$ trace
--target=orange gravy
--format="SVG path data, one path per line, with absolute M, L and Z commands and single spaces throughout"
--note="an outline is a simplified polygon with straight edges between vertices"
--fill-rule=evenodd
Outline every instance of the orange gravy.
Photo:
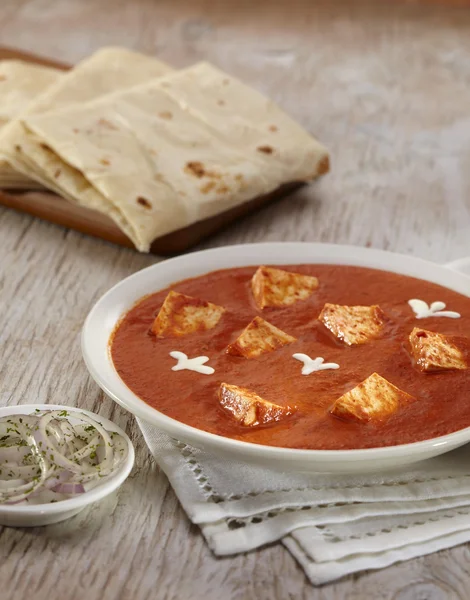
M 438 285 L 414 278 L 378 270 L 347 266 L 317 265 L 290 265 L 279 268 L 319 277 L 320 286 L 308 299 L 287 307 L 258 309 L 253 302 L 250 281 L 257 267 L 236 268 L 218 271 L 180 282 L 144 298 L 127 313 L 117 327 L 111 341 L 111 353 L 116 370 L 129 388 L 149 405 L 178 421 L 215 434 L 249 442 L 284 447 L 314 449 L 357 449 L 401 444 L 432 438 L 470 426 L 470 370 L 435 373 L 421 373 L 414 367 L 409 351 L 408 336 L 415 325 L 444 334 L 466 336 L 469 330 L 470 299 Z M 362 424 L 344 421 L 330 415 L 328 411 L 336 399 L 365 379 L 374 371 L 416 399 L 383 422 Z M 158 338 L 148 332 L 170 289 L 223 306 L 227 309 L 215 329 L 176 338 Z M 359 346 L 349 347 L 337 342 L 317 319 L 325 302 L 348 305 L 379 305 L 388 317 L 387 331 L 381 338 Z M 297 407 L 296 412 L 281 422 L 252 428 L 241 426 L 219 406 L 217 391 L 221 382 L 248 388 L 270 402 Z M 257 314 L 298 340 L 280 349 L 250 360 L 225 354 L 226 348 Z M 460 319 L 430 317 L 417 320 L 407 302 L 417 297 L 430 304 L 434 301 L 445 301 L 448 310 L 460 312 Z M 215 372 L 212 376 L 190 371 L 171 371 L 176 361 L 168 355 L 176 349 L 191 357 L 206 355 Z M 291 357 L 295 353 L 302 353 L 340 364 L 340 369 L 315 372 L 307 376 L 301 375 L 302 364 Z

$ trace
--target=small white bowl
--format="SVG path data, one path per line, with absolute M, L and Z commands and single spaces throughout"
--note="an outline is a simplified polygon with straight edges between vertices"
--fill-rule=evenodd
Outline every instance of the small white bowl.
M 65 410 L 71 413 L 75 412 L 84 414 L 98 421 L 110 432 L 115 432 L 122 436 L 127 443 L 128 451 L 125 461 L 115 474 L 107 478 L 92 489 L 70 499 L 46 504 L 28 505 L 14 505 L 0 504 L 0 525 L 8 526 L 29 527 L 48 525 L 65 520 L 75 515 L 89 505 L 100 500 L 113 492 L 126 480 L 133 466 L 135 457 L 134 449 L 131 441 L 125 432 L 115 424 L 102 416 L 89 411 L 63 405 L 41 404 L 33 405 L 23 405 L 0 408 L 0 417 L 22 414 L 31 414 L 37 409 L 42 410 Z

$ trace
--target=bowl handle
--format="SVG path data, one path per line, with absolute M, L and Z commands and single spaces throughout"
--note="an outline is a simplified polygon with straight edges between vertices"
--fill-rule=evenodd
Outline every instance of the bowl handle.
M 466 275 L 470 275 L 470 257 L 466 257 L 464 258 L 458 259 L 445 264 L 446 267 L 452 270 L 462 273 Z

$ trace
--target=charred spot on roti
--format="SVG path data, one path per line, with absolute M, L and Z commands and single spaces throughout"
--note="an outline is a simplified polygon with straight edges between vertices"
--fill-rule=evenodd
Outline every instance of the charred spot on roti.
M 218 105 L 221 106 L 225 106 L 226 102 L 224 100 L 220 99 L 217 102 Z
M 4 74 L 0 74 L 0 82 L 3 81 L 7 80 L 7 76 Z
M 137 202 L 142 206 L 147 209 L 151 209 L 152 207 L 152 205 L 150 201 L 143 197 L 139 196 L 137 199 Z
M 54 173 L 54 178 L 58 178 L 59 177 L 61 173 L 61 169 L 59 168 L 58 167 Z
M 241 174 L 236 174 L 235 176 L 235 180 L 238 181 L 242 181 L 244 180 L 244 176 Z
M 79 128 L 73 128 L 73 129 L 72 131 L 77 134 L 81 131 L 80 130 Z
M 197 161 L 191 161 L 186 164 L 185 171 L 199 178 L 205 177 L 206 173 L 204 166 L 201 162 Z
M 17 144 L 13 147 L 15 147 L 15 151 L 18 152 L 22 152 L 22 148 L 21 145 Z
M 318 164 L 317 169 L 317 175 L 321 176 L 329 172 L 330 168 L 330 163 L 329 156 L 327 155 L 322 158 Z
M 221 184 L 217 189 L 217 193 L 222 194 L 228 193 L 230 192 L 230 188 L 226 185 L 225 184 Z
M 270 125 L 268 129 L 269 129 L 269 131 L 273 132 L 277 132 L 279 130 L 277 126 L 275 125 Z
M 111 130 L 117 131 L 119 128 L 113 123 L 107 119 L 103 118 L 100 118 L 98 121 L 98 125 L 99 125 L 104 128 Z
M 207 169 L 200 161 L 191 161 L 186 164 L 184 170 L 188 173 L 195 177 L 200 178 L 207 177 L 215 179 L 221 179 L 221 174 L 215 171 Z
M 265 146 L 260 146 L 256 149 L 260 152 L 266 154 L 273 154 L 274 150 L 271 146 L 267 145 L 263 145 Z
M 210 181 L 206 183 L 200 188 L 200 191 L 205 194 L 209 193 L 211 191 L 216 187 L 216 183 L 214 181 Z
M 39 145 L 42 149 L 48 152 L 53 152 L 52 148 L 46 144 L 42 142 Z
M 163 111 L 159 113 L 159 117 L 166 120 L 170 120 L 173 118 L 173 114 L 169 111 Z
M 100 164 L 104 165 L 105 166 L 109 166 L 111 164 L 109 159 L 105 158 L 101 158 L 103 159 L 100 159 Z

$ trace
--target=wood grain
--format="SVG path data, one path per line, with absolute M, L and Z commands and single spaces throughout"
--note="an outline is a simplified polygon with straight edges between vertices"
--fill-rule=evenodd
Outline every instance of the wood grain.
M 201 58 L 210 60 L 271 95 L 332 149 L 332 173 L 319 183 L 249 217 L 200 245 L 205 248 L 247 241 L 298 240 L 349 243 L 403 252 L 442 262 L 470 254 L 470 11 L 421 3 L 292 0 L 288 2 L 201 0 L 150 0 L 85 2 L 78 0 L 3 0 L 0 7 L 0 41 L 73 62 L 104 44 L 123 44 L 161 57 L 179 67 Z M 116 421 L 132 435 L 138 453 L 135 470 L 118 495 L 63 524 L 35 530 L 3 529 L 0 534 L 0 598 L 10 600 L 63 598 L 67 600 L 219 599 L 410 600 L 467 600 L 470 587 L 470 557 L 468 545 L 354 577 L 315 590 L 290 556 L 279 544 L 235 558 L 217 559 L 211 555 L 197 529 L 188 523 L 165 478 L 153 465 L 131 416 L 103 396 L 87 374 L 79 350 L 79 331 L 89 308 L 104 291 L 125 276 L 158 260 L 51 225 L 7 209 L 0 209 L 0 404 L 63 402 L 95 410 Z
M 130 240 L 107 215 L 66 201 L 61 197 L 55 194 L 43 191 L 35 191 L 11 192 L 0 190 L 0 205 L 40 218 L 55 224 L 129 248 L 134 248 L 134 244 Z M 209 236 L 225 228 L 238 219 L 248 215 L 254 211 L 280 199 L 287 197 L 293 192 L 305 184 L 293 182 L 282 185 L 272 192 L 255 198 L 198 222 L 171 232 L 154 240 L 151 245 L 150 252 L 154 254 L 165 256 L 177 254 L 186 251 Z

